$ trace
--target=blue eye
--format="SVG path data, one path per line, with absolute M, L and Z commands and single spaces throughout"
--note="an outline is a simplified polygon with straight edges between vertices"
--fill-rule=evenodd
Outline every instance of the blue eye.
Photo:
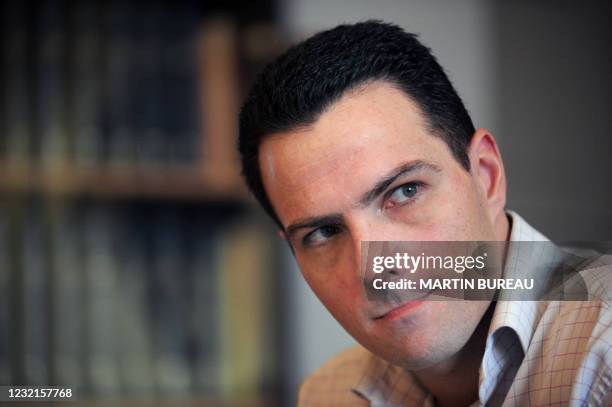
M 422 184 L 418 182 L 411 182 L 400 186 L 394 190 L 393 190 L 388 199 L 391 205 L 400 205 L 405 203 L 413 199 L 419 192 L 419 190 L 422 186 Z
M 318 228 L 307 234 L 303 239 L 303 244 L 307 246 L 314 246 L 322 244 L 326 242 L 331 237 L 339 232 L 339 227 L 335 225 L 327 225 Z

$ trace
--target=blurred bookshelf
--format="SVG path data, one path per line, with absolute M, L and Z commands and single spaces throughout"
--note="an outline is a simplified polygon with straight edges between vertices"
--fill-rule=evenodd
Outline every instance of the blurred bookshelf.
M 83 196 L 114 198 L 133 198 L 144 197 L 170 200 L 179 199 L 199 201 L 206 200 L 230 200 L 243 201 L 248 199 L 248 195 L 242 182 L 237 181 L 227 183 L 219 182 L 217 178 L 209 176 L 205 173 L 199 174 L 191 168 L 170 167 L 151 170 L 119 170 L 105 167 L 89 168 L 67 167 L 49 171 L 0 163 L 0 174 L 4 174 L 0 180 L 0 191 L 13 194 L 33 194 L 38 193 L 58 197 Z
M 0 385 L 66 385 L 76 390 L 79 405 L 275 406 L 282 404 L 281 331 L 279 312 L 278 243 L 268 221 L 256 210 L 241 180 L 236 150 L 237 114 L 241 96 L 256 73 L 282 46 L 274 27 L 272 2 L 263 2 L 257 13 L 249 17 L 242 2 L 65 0 L 24 1 L 12 0 L 2 3 L 0 143 Z

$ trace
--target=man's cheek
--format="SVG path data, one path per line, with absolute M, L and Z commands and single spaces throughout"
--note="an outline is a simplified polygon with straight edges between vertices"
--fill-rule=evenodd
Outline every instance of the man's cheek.
M 363 294 L 358 286 L 336 276 L 332 273 L 320 274 L 315 276 L 311 275 L 306 278 L 308 284 L 327 309 L 337 318 L 342 315 L 351 314 L 355 307 L 358 306 L 358 302 L 363 298 Z
M 445 219 L 436 217 L 435 214 L 420 214 L 420 220 L 409 224 L 401 222 L 396 222 L 393 226 L 388 228 L 385 240 L 390 241 L 430 241 L 445 240 L 449 232 L 449 224 Z
M 388 229 L 386 240 L 399 240 L 408 241 L 419 240 L 423 241 L 430 240 L 437 240 L 436 237 L 446 234 L 443 232 L 449 225 L 449 217 L 452 224 L 456 219 L 456 208 L 461 204 L 456 200 L 454 201 L 434 191 L 428 191 L 424 197 L 412 205 L 408 205 L 391 209 L 384 214 L 388 220 L 385 224 Z
M 333 272 L 337 275 L 337 270 L 341 269 L 346 260 L 345 255 L 342 251 L 343 250 L 341 242 L 336 241 L 327 243 L 325 246 L 313 250 L 313 249 L 298 248 L 296 251 L 296 259 L 302 270 L 307 270 L 308 274 L 312 274 L 313 276 L 321 274 L 330 274 Z
M 339 293 L 335 293 L 327 297 L 325 301 L 322 301 L 325 307 L 342 326 L 352 334 L 356 334 L 362 330 L 362 322 L 359 316 L 359 305 L 353 301 L 348 293 L 343 293 L 341 296 Z

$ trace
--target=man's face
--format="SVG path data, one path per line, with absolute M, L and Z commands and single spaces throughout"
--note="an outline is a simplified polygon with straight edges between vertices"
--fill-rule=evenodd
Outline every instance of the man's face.
M 362 241 L 426 241 L 497 240 L 485 193 L 474 171 L 468 172 L 456 161 L 445 141 L 428 133 L 422 114 L 414 102 L 401 91 L 384 82 L 375 82 L 347 94 L 334 104 L 311 126 L 269 136 L 261 145 L 259 161 L 266 191 L 282 223 L 304 277 L 319 299 L 346 330 L 367 349 L 393 363 L 412 369 L 424 368 L 446 360 L 455 354 L 466 344 L 489 304 L 484 301 L 418 301 L 405 304 L 373 302 L 367 299 L 360 270 Z

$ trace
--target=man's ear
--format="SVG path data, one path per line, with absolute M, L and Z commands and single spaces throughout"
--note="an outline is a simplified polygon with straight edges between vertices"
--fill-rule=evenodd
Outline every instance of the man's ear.
M 479 128 L 474 134 L 469 146 L 469 155 L 472 175 L 479 186 L 486 201 L 491 218 L 493 220 L 503 213 L 506 202 L 506 177 L 502 158 L 497 143 L 491 132 L 485 129 Z

